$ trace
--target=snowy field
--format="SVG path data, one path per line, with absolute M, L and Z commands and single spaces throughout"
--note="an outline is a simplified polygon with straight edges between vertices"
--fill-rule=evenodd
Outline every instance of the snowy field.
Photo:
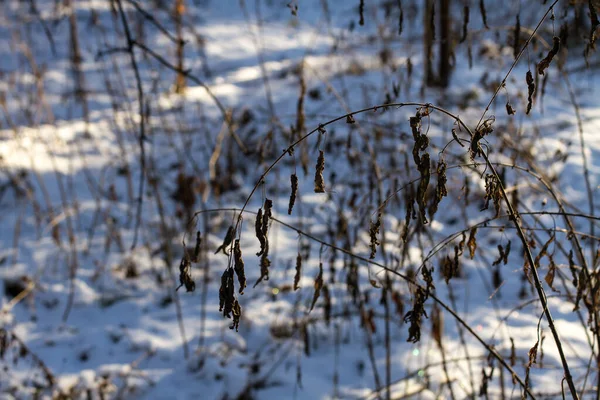
M 518 398 L 559 399 L 570 394 L 561 358 L 534 282 L 537 271 L 578 396 L 595 399 L 600 389 L 600 320 L 598 222 L 595 209 L 600 179 L 600 105 L 597 100 L 599 53 L 587 50 L 593 2 L 545 1 L 451 1 L 451 74 L 448 88 L 426 86 L 428 54 L 423 41 L 425 27 L 438 21 L 425 16 L 425 1 L 297 0 L 99 1 L 0 1 L 0 389 L 0 399 L 411 399 Z M 226 234 L 235 225 L 248 285 L 241 294 L 237 273 L 225 287 L 226 271 L 239 261 Z M 522 239 L 489 164 L 489 157 L 523 229 Z M 548 69 L 539 75 L 538 64 L 552 49 L 554 35 L 562 42 Z M 437 75 L 443 31 L 433 33 L 432 68 Z M 220 304 L 236 300 L 229 319 L 219 310 Z M 290 214 L 291 174 L 299 180 Z M 535 91 L 528 94 L 527 71 L 533 71 Z M 254 223 L 272 200 L 272 215 Z M 186 86 L 177 91 L 178 67 Z M 535 269 L 525 256 L 530 249 Z

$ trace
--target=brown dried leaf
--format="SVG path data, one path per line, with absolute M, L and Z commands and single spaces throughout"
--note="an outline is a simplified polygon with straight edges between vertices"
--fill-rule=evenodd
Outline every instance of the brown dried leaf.
M 476 248 L 477 250 L 477 246 L 476 237 L 477 227 L 473 227 L 470 231 L 469 238 L 467 244 L 467 246 L 469 250 L 469 254 L 471 259 L 474 259 Z
M 323 286 L 323 264 L 319 262 L 319 272 L 316 278 L 315 277 L 314 288 L 314 293 L 313 298 L 309 312 L 312 311 L 320 295 L 321 290 Z
M 370 225 L 369 233 L 370 237 L 370 259 L 374 259 L 377 251 L 377 247 L 380 243 L 377 238 L 378 233 L 379 234 L 381 223 L 382 214 L 378 213 L 377 219 L 374 224 L 371 220 Z
M 535 92 L 535 85 L 532 73 L 530 70 L 526 73 L 526 81 L 528 89 L 528 102 L 526 112 L 528 116 L 532 108 L 533 96 Z
M 314 183 L 314 189 L 315 193 L 325 193 L 325 186 L 324 182 L 323 173 L 325 165 L 324 152 L 320 151 L 316 166 L 316 169 Z
M 242 258 L 242 254 L 240 246 L 239 239 L 236 239 L 234 245 L 234 267 L 236 275 L 237 275 L 240 287 L 239 288 L 239 293 L 243 295 L 243 291 L 246 286 L 246 280 L 244 268 L 244 262 Z
M 299 284 L 302 274 L 302 257 L 299 251 L 296 258 L 295 275 L 293 289 L 295 291 L 299 289 Z
M 548 52 L 547 56 L 538 63 L 537 68 L 537 73 L 544 76 L 544 72 L 549 66 L 555 55 L 557 55 L 560 48 L 560 38 L 554 35 L 553 40 L 553 45 L 552 49 Z
M 219 291 L 219 311 L 223 313 L 224 317 L 231 318 L 230 314 L 232 313 L 235 298 L 234 293 L 234 287 L 233 274 L 234 272 L 232 268 L 227 268 L 222 275 L 221 280 L 221 285 Z
M 289 200 L 288 211 L 288 215 L 291 215 L 296 199 L 298 188 L 298 179 L 295 173 L 290 176 L 291 186 L 291 192 Z
M 177 291 L 180 287 L 185 286 L 187 292 L 193 292 L 195 289 L 195 283 L 191 276 L 191 263 L 187 256 L 184 256 L 181 261 L 179 266 L 180 274 L 180 285 L 176 289 Z
M 227 252 L 227 247 L 230 246 L 235 236 L 235 230 L 232 224 L 228 229 L 228 230 L 222 244 L 221 244 L 215 252 L 215 254 L 219 253 L 222 250 L 225 255 L 229 255 Z
M 202 238 L 201 240 L 201 232 L 199 231 L 197 231 L 196 240 L 192 262 L 196 262 L 195 263 L 199 262 Z

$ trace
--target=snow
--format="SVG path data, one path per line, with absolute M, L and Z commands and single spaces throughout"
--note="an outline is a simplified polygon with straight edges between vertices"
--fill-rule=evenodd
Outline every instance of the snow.
M 260 176 L 292 141 L 288 129 L 296 124 L 301 64 L 308 93 L 304 101 L 307 131 L 348 112 L 383 103 L 395 84 L 400 86 L 397 102 L 430 102 L 444 107 L 474 127 L 492 93 L 484 87 L 503 78 L 513 60 L 512 48 L 504 44 L 505 38 L 483 30 L 477 10 L 470 10 L 474 65 L 468 69 L 466 43 L 456 47 L 456 64 L 448 90 L 422 89 L 423 73 L 420 2 L 404 2 L 405 24 L 402 36 L 397 36 L 397 8 L 386 17 L 383 4 L 366 2 L 365 26 L 358 26 L 358 2 L 312 0 L 299 3 L 297 18 L 282 1 L 187 0 L 185 17 L 186 65 L 231 112 L 237 136 L 256 153 L 245 156 L 228 132 L 220 111 L 205 88 L 189 82 L 183 96 L 173 93 L 175 74 L 137 48 L 136 53 L 148 106 L 146 152 L 147 171 L 138 244 L 133 249 L 140 173 L 139 114 L 135 77 L 127 53 L 98 56 L 99 52 L 127 45 L 120 22 L 107 1 L 75 1 L 76 15 L 89 113 L 77 96 L 70 51 L 68 2 L 36 1 L 37 17 L 24 2 L 5 0 L 0 7 L 0 93 L 6 100 L 0 107 L 0 329 L 6 333 L 6 352 L 0 359 L 0 395 L 1 399 L 68 396 L 72 398 L 211 399 L 239 398 L 280 399 L 386 398 L 386 329 L 390 329 L 390 390 L 392 398 L 450 399 L 444 362 L 457 399 L 479 394 L 483 373 L 494 372 L 488 388 L 489 398 L 520 398 L 521 390 L 481 344 L 448 313 L 443 313 L 443 356 L 431 332 L 431 318 L 423 319 L 421 342 L 408 343 L 408 325 L 402 318 L 411 308 L 416 288 L 392 274 L 392 289 L 402 297 L 403 311 L 389 298 L 390 324 L 386 327 L 381 297 L 386 265 L 406 275 L 424 265 L 434 268 L 435 294 L 508 362 L 514 342 L 514 370 L 524 380 L 529 349 L 543 336 L 536 364 L 531 367 L 531 389 L 540 398 L 560 398 L 563 367 L 545 318 L 536 330 L 543 312 L 532 285 L 523 276 L 522 247 L 508 217 L 493 220 L 494 205 L 483 211 L 486 169 L 480 158 L 476 166 L 455 142 L 445 150 L 449 192 L 423 236 L 402 249 L 406 189 L 389 198 L 383 218 L 385 253 L 379 246 L 374 265 L 357 259 L 362 302 L 354 302 L 346 287 L 350 258 L 273 221 L 270 227 L 270 278 L 253 287 L 260 275 L 258 241 L 254 235 L 254 214 L 245 214 L 240 233 L 248 286 L 238 298 L 243 311 L 238 333 L 218 309 L 220 277 L 230 261 L 224 253 L 213 254 Z M 266 198 L 274 200 L 274 218 L 343 249 L 346 235 L 335 230 L 345 222 L 353 253 L 369 258 L 369 223 L 375 222 L 379 202 L 419 175 L 410 153 L 414 144 L 408 121 L 417 108 L 409 105 L 356 114 L 353 126 L 341 121 L 327 126 L 325 134 L 315 133 L 277 164 L 249 201 L 247 211 L 256 212 Z M 557 203 L 532 173 L 549 179 L 570 213 L 589 214 L 576 114 L 556 65 L 551 65 L 543 102 L 538 94 L 531 117 L 526 115 L 525 71 L 547 50 L 536 48 L 525 54 L 486 116 L 495 115 L 494 132 L 483 140 L 493 161 L 524 168 L 505 168 L 508 195 L 519 190 L 519 211 L 558 211 Z M 574 287 L 566 253 L 572 248 L 562 216 L 521 216 L 536 243 L 534 258 L 556 227 L 556 239 L 549 248 L 558 269 L 553 289 L 544 281 L 549 265 L 547 256 L 540 261 L 540 274 L 577 389 L 598 390 L 594 363 L 586 380 L 592 337 L 584 304 L 580 315 L 573 312 Z M 566 64 L 580 110 L 592 195 L 598 190 L 600 109 L 595 94 L 598 81 L 594 70 L 576 70 L 584 62 L 575 49 Z M 175 44 L 124 0 L 133 33 L 145 32 L 143 43 L 172 63 L 175 59 Z M 196 291 L 177 290 L 183 240 L 193 248 L 196 229 L 203 233 L 206 257 L 191 266 Z M 446 284 L 440 272 L 444 256 L 454 257 L 454 246 L 479 222 L 476 256 L 472 260 L 466 247 L 460 259 L 464 275 Z M 435 163 L 451 137 L 454 121 L 436 112 L 422 120 Z M 309 312 L 320 262 L 331 299 L 332 321 L 324 321 L 324 292 Z M 573 217 L 587 258 L 598 248 L 588 219 Z M 326 194 L 313 193 L 313 177 L 317 152 L 324 149 Z M 189 211 L 177 199 L 178 175 L 189 176 L 195 203 Z M 507 265 L 500 263 L 501 283 L 497 289 L 492 278 L 499 243 L 505 247 L 510 239 L 513 248 Z M 383 171 L 380 196 L 368 190 L 373 177 L 370 147 Z M 505 26 L 510 7 L 488 9 L 489 26 Z M 301 179 L 293 215 L 287 215 L 291 172 Z M 523 4 L 523 11 L 532 29 L 547 9 Z M 300 290 L 293 291 L 296 254 L 304 254 Z M 176 28 L 168 12 L 156 9 L 153 14 L 171 34 Z M 187 212 L 201 212 L 187 231 Z M 516 116 L 506 116 L 506 99 L 518 110 Z M 50 30 L 56 55 L 40 22 L 40 17 Z M 373 311 L 373 329 L 366 328 L 368 311 Z M 49 388 L 44 368 L 57 380 Z M 218 147 L 217 168 L 208 166 Z M 392 52 L 386 64 L 382 62 L 381 50 Z M 303 156 L 307 155 L 308 174 L 303 173 Z M 465 208 L 465 184 L 471 191 Z M 425 307 L 431 317 L 433 299 Z

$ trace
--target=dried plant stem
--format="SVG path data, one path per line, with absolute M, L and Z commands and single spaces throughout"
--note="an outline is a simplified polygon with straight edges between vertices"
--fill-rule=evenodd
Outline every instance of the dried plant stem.
M 134 54 L 135 42 L 132 37 L 127 19 L 122 4 L 121 0 L 116 0 L 117 2 L 119 13 L 126 37 L 127 44 L 126 51 L 129 55 L 136 82 L 138 98 L 139 114 L 139 135 L 138 142 L 140 149 L 140 176 L 135 227 L 133 240 L 131 250 L 136 247 L 139 230 L 141 223 L 141 218 L 143 202 L 144 188 L 146 169 L 145 143 L 146 139 L 146 131 L 144 111 L 144 93 L 138 65 Z
M 509 212 L 510 217 L 517 229 L 517 233 L 524 247 L 525 256 L 530 265 L 535 287 L 545 315 L 557 347 L 567 382 L 573 399 L 579 398 L 571 375 L 566 357 L 563 350 L 561 341 L 549 308 L 548 307 L 546 295 L 541 282 L 530 246 L 522 228 L 520 215 L 517 210 L 513 207 L 497 172 L 493 164 L 490 160 L 487 153 L 481 152 L 482 155 L 488 167 L 496 178 L 498 186 Z
M 523 46 L 515 58 L 511 66 L 501 82 L 496 89 L 492 97 L 488 103 L 477 125 L 478 128 L 484 119 L 490 107 L 496 98 L 501 89 L 505 87 L 505 83 L 520 59 L 522 55 L 527 48 L 541 26 L 553 9 L 553 7 L 557 4 L 559 0 L 554 0 L 546 12 L 540 20 L 537 25 L 531 33 Z
M 276 218 L 272 217 L 271 220 L 307 238 L 312 241 L 340 252 L 362 262 L 378 267 L 422 290 L 426 290 L 423 286 L 413 279 L 378 262 L 359 255 L 348 250 L 327 242 L 290 224 Z M 467 331 L 505 368 L 506 368 L 525 391 L 534 400 L 535 396 L 525 385 L 523 381 L 514 370 L 498 352 L 481 338 L 466 321 L 459 316 L 452 308 L 430 291 L 428 296 L 432 299 L 454 318 Z M 238 208 L 221 208 L 217 209 L 209 209 L 196 212 L 194 218 L 202 214 L 212 212 L 216 213 L 225 212 L 244 213 L 256 214 L 255 212 Z

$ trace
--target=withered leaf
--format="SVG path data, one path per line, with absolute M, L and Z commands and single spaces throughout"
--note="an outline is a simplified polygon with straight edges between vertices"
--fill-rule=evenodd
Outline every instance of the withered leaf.
M 314 288 L 314 293 L 310 309 L 310 311 L 312 311 L 320 295 L 321 290 L 323 286 L 323 265 L 320 261 L 319 266 L 319 272 L 316 278 L 315 277 Z
M 555 55 L 557 55 L 560 48 L 560 38 L 554 35 L 553 40 L 553 46 L 548 53 L 546 57 L 539 62 L 537 66 L 537 73 L 544 76 L 544 72 L 549 66 Z
M 370 225 L 369 233 L 370 237 L 370 259 L 374 259 L 377 251 L 377 246 L 381 244 L 377 238 L 380 230 L 382 214 L 378 213 L 377 219 L 374 224 L 371 220 Z
M 244 262 L 242 258 L 242 254 L 240 246 L 239 239 L 236 239 L 234 245 L 234 267 L 236 275 L 237 275 L 240 287 L 239 288 L 239 293 L 243 295 L 243 291 L 246 286 L 246 280 L 244 268 Z
M 469 238 L 467 244 L 467 246 L 469 250 L 469 254 L 471 259 L 474 259 L 475 253 L 477 247 L 476 236 L 477 231 L 477 227 L 473 227 L 470 231 Z
M 230 325 L 230 329 L 234 329 L 235 327 L 236 332 L 238 331 L 240 320 L 242 313 L 241 307 L 237 299 L 235 299 L 233 305 L 232 310 L 232 314 L 233 318 L 232 325 Z
M 231 318 L 230 314 L 232 313 L 235 298 L 234 293 L 234 287 L 233 274 L 234 272 L 232 268 L 227 268 L 222 275 L 221 280 L 221 285 L 219 291 L 219 311 L 223 313 L 224 317 Z
M 232 224 L 228 229 L 228 230 L 222 244 L 219 246 L 215 252 L 215 254 L 219 253 L 222 250 L 225 255 L 229 255 L 226 250 L 229 245 L 231 245 L 235 235 L 235 230 Z
M 315 193 L 325 193 L 325 187 L 323 173 L 325 165 L 324 152 L 320 150 L 317 162 L 314 183 L 314 189 Z
M 180 285 L 176 289 L 177 291 L 180 287 L 185 286 L 187 292 L 193 292 L 195 289 L 195 283 L 191 276 L 191 263 L 187 256 L 184 256 L 181 261 L 179 266 L 180 274 Z
M 199 262 L 199 258 L 200 254 L 202 238 L 201 240 L 201 232 L 199 231 L 197 231 L 195 248 L 194 249 L 194 255 L 192 261 L 193 262 Z
M 299 289 L 299 284 L 302 274 L 302 257 L 299 251 L 296 258 L 295 275 L 293 289 L 295 291 Z
M 288 215 L 291 215 L 296 199 L 298 188 L 298 179 L 295 173 L 290 176 L 291 186 L 291 192 L 289 200 L 288 211 Z
M 529 69 L 526 74 L 526 81 L 528 89 L 528 102 L 526 112 L 528 116 L 532 108 L 533 97 L 535 90 L 535 85 L 532 73 Z

